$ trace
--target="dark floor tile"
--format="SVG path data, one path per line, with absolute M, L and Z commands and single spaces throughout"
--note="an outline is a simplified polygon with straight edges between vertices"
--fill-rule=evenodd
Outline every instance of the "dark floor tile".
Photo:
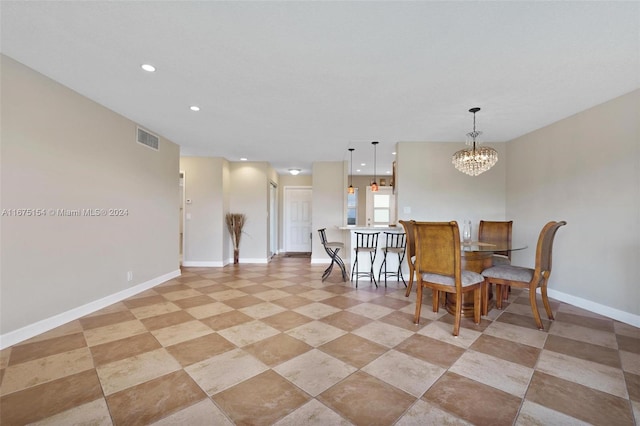
M 239 311 L 235 310 L 203 319 L 199 320 L 211 328 L 215 331 L 218 331 L 254 320 L 255 319 Z
M 83 333 L 73 334 L 25 344 L 17 345 L 12 348 L 9 361 L 9 365 L 13 365 L 69 351 L 87 346 Z
M 535 370 L 525 397 L 528 400 L 592 424 L 605 426 L 614 425 L 633 425 L 634 421 L 631 406 L 628 400 L 569 381 L 552 376 Z
M 22 425 L 40 420 L 103 397 L 101 385 L 94 369 L 49 382 L 0 397 L 0 425 Z
M 544 348 L 545 349 L 571 356 L 585 360 L 595 362 L 617 368 L 621 368 L 620 356 L 617 350 L 602 346 L 574 340 L 559 336 L 550 334 L 547 338 Z
M 127 321 L 135 320 L 136 318 L 130 311 L 126 310 L 112 313 L 99 315 L 83 317 L 78 320 L 85 331 L 92 329 L 111 325 Z
M 273 371 L 268 370 L 224 391 L 218 393 L 211 398 L 234 423 L 240 425 L 270 425 L 292 412 L 307 402 L 310 398 L 307 394 Z
M 97 367 L 134 356 L 163 347 L 151 333 L 145 333 L 134 336 L 90 347 L 95 366 Z
M 132 426 L 149 424 L 208 397 L 185 371 L 180 370 L 113 394 L 106 397 L 108 407 L 115 425 L 121 425 Z
M 482 335 L 471 345 L 470 349 L 485 353 L 493 356 L 531 368 L 534 368 L 540 354 L 541 350 L 538 348 L 499 338 L 489 335 Z
M 465 349 L 425 336 L 414 334 L 393 348 L 398 351 L 414 357 L 439 366 L 446 369 L 455 363 L 465 351 Z
M 513 425 L 521 404 L 521 399 L 513 395 L 453 373 L 447 372 L 426 392 L 422 399 L 437 405 L 442 409 L 458 416 L 476 425 Z
M 182 367 L 185 367 L 212 357 L 219 354 L 236 348 L 235 345 L 216 333 L 213 333 L 167 347 L 166 350 L 180 363 Z

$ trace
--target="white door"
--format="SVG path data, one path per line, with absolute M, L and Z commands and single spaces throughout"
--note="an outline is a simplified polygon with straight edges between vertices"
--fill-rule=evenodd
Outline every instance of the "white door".
M 284 192 L 284 230 L 285 252 L 311 252 L 311 228 L 312 224 L 311 219 L 311 211 L 312 191 L 310 187 L 285 187 Z

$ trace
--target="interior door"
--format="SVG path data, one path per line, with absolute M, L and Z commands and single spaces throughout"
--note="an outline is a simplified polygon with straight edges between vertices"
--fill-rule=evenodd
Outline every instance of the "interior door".
M 311 228 L 312 224 L 311 211 L 312 191 L 310 187 L 286 187 L 284 193 L 284 208 L 285 212 L 284 219 L 284 230 L 285 252 L 311 252 Z
M 395 209 L 395 198 L 392 187 L 379 187 L 378 192 L 372 192 L 370 187 L 367 187 L 366 202 L 366 214 L 367 226 L 389 226 L 389 224 L 395 223 L 396 214 Z

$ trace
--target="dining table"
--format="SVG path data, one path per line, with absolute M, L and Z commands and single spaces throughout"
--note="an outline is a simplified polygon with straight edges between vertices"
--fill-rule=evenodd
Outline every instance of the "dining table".
M 462 268 L 471 271 L 479 273 L 493 265 L 493 257 L 494 253 L 509 252 L 526 249 L 528 247 L 525 243 L 519 242 L 490 243 L 481 241 L 471 241 L 467 242 L 461 242 L 461 250 Z M 463 295 L 462 312 L 462 317 L 473 317 L 473 295 L 469 293 Z M 451 293 L 447 293 L 445 304 L 446 311 L 451 314 L 455 314 L 455 294 Z M 483 306 L 482 311 L 484 313 L 488 312 L 494 305 L 493 294 L 492 288 L 488 288 L 488 301 L 487 306 Z

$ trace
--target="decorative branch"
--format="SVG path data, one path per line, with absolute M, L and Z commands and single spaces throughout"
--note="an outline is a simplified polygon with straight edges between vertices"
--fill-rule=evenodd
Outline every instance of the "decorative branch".
M 225 218 L 228 230 L 231 236 L 234 248 L 234 264 L 237 264 L 239 261 L 239 245 L 243 227 L 246 221 L 246 217 L 245 214 L 237 213 L 227 213 Z

